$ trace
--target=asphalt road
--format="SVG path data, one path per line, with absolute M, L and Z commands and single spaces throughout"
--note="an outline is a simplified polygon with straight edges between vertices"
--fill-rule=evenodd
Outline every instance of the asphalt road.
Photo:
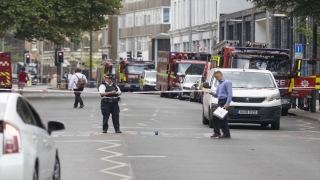
M 232 139 L 211 139 L 212 131 L 207 125 L 201 125 L 202 108 L 201 104 L 182 101 L 175 99 L 161 98 L 157 95 L 145 94 L 141 95 L 133 94 L 123 94 L 120 106 L 121 112 L 120 119 L 122 134 L 115 134 L 110 118 L 108 134 L 102 134 L 102 116 L 100 110 L 100 98 L 98 94 L 82 94 L 85 105 L 83 109 L 73 109 L 74 94 L 68 93 L 24 93 L 27 98 L 38 111 L 44 121 L 55 120 L 65 122 L 66 130 L 52 133 L 59 150 L 62 169 L 62 180 L 85 180 L 89 179 L 102 180 L 134 179 L 143 180 L 175 180 L 179 179 L 188 180 L 200 179 L 205 180 L 219 179 L 228 180 L 259 180 L 311 180 L 320 179 L 320 126 L 317 122 L 292 116 L 282 117 L 280 130 L 270 130 L 270 127 L 262 127 L 258 125 L 230 125 Z M 97 92 L 94 88 L 85 91 Z M 159 130 L 159 135 L 155 135 L 155 130 Z

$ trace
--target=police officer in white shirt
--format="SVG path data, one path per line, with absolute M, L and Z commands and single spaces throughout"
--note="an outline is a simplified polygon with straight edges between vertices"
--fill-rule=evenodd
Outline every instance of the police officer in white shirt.
M 120 130 L 119 116 L 120 110 L 118 103 L 120 101 L 120 97 L 121 93 L 120 89 L 116 84 L 112 82 L 114 78 L 112 74 L 108 74 L 105 78 L 105 82 L 102 83 L 99 88 L 99 92 L 101 97 L 102 97 L 101 102 L 101 110 L 103 117 L 103 125 L 102 130 L 103 128 L 103 133 L 107 133 L 108 129 L 108 121 L 110 114 L 112 114 L 112 118 L 113 124 L 115 131 L 115 133 L 122 133 Z

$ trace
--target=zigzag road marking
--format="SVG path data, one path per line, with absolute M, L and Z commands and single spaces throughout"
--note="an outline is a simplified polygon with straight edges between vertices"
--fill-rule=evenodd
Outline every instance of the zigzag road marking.
M 304 131 L 314 129 L 314 127 L 308 126 L 313 123 L 306 122 L 303 120 L 297 120 L 297 122 L 302 123 L 304 124 L 298 124 L 298 126 L 302 126 L 303 127 L 299 129 Z

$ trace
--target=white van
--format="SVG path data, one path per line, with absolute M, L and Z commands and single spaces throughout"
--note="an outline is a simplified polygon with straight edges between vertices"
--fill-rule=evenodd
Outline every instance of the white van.
M 267 126 L 271 123 L 271 129 L 276 130 L 280 130 L 280 125 L 281 109 L 282 111 L 280 93 L 273 75 L 270 71 L 266 70 L 242 69 L 232 69 L 224 68 L 222 69 L 211 69 L 208 74 L 208 78 L 202 87 L 206 88 L 203 99 L 203 116 L 202 120 L 203 124 L 209 124 L 210 127 L 213 127 L 212 118 L 213 112 L 218 105 L 218 99 L 209 94 L 209 90 L 215 92 L 219 82 L 213 77 L 214 72 L 219 70 L 223 73 L 223 78 L 228 80 L 232 83 L 233 91 L 233 95 L 231 103 L 227 110 L 229 111 L 228 123 L 248 123 L 261 124 L 261 126 Z

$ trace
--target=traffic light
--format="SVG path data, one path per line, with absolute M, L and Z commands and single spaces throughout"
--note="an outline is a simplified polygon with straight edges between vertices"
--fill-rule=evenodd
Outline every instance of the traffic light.
M 128 51 L 130 52 L 127 52 L 127 58 L 132 58 L 132 51 Z
M 139 52 L 137 52 L 137 57 L 142 57 L 142 52 L 137 51 Z
M 26 53 L 25 52 L 24 57 L 25 64 L 29 64 L 31 61 L 31 54 L 30 53 Z
M 63 51 L 57 51 L 57 62 L 59 63 L 63 63 L 64 61 L 64 56 Z

